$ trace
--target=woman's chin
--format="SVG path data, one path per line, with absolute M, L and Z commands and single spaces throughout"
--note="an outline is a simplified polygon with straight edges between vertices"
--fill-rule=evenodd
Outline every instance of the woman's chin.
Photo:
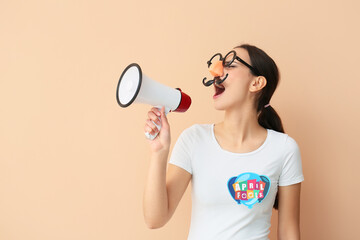
M 217 110 L 221 111 L 222 110 L 226 110 L 227 107 L 226 106 L 224 103 L 220 103 L 219 101 L 215 101 L 214 104 L 214 108 Z

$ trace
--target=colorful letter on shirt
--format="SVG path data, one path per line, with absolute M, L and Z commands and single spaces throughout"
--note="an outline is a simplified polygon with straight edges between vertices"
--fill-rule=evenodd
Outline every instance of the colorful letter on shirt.
M 241 200 L 241 191 L 236 191 L 235 194 L 235 199 L 237 200 Z
M 241 191 L 241 200 L 248 200 L 247 197 L 247 192 L 245 191 Z
M 259 198 L 264 198 L 263 191 L 259 191 L 258 199 Z
M 252 179 L 254 180 L 250 180 L 246 181 L 248 182 L 248 190 L 254 190 L 255 189 L 256 179 Z
M 239 183 L 234 183 L 233 186 L 235 192 L 240 191 L 240 188 Z
M 262 192 L 265 188 L 265 182 L 260 181 L 260 185 L 259 183 L 260 187 L 259 191 L 260 189 Z
M 244 181 L 239 183 L 241 190 L 242 191 L 247 191 L 247 181 Z
M 254 191 L 252 190 L 248 190 L 247 193 L 248 199 L 250 199 L 254 198 Z

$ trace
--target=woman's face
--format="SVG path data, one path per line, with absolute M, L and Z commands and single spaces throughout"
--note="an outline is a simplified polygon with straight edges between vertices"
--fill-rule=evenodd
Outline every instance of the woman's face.
M 221 79 L 228 74 L 227 78 L 222 84 L 218 85 L 214 84 L 215 92 L 213 99 L 215 109 L 220 110 L 238 109 L 247 104 L 252 103 L 251 97 L 255 93 L 250 91 L 251 82 L 256 79 L 256 76 L 252 75 L 251 70 L 246 66 L 237 60 L 233 60 L 235 61 L 228 67 L 224 67 L 224 73 Z M 236 53 L 238 57 L 239 57 L 251 65 L 250 58 L 246 49 L 240 48 L 235 48 Z

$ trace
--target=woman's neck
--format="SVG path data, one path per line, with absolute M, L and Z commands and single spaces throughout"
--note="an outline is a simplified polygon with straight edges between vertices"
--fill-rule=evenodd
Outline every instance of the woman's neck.
M 252 140 L 256 139 L 260 137 L 264 134 L 265 130 L 258 122 L 258 116 L 255 110 L 251 109 L 246 109 L 241 110 L 233 111 L 226 111 L 225 114 L 224 121 L 218 124 L 217 130 L 221 131 L 221 135 L 225 136 L 231 141 L 235 143 L 240 145 L 248 140 Z

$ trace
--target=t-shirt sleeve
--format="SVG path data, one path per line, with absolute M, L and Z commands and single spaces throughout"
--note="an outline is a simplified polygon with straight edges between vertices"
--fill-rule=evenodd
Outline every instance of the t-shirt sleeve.
M 298 183 L 303 181 L 304 179 L 302 168 L 302 164 L 300 152 L 298 145 L 294 139 L 289 136 L 288 135 L 285 144 L 285 152 L 284 161 L 281 174 L 280 175 L 279 182 L 279 186 L 286 186 Z
M 169 163 L 177 166 L 182 168 L 191 174 L 192 174 L 191 158 L 194 144 L 193 139 L 191 135 L 191 128 L 188 128 L 181 133 L 175 144 L 170 157 Z

